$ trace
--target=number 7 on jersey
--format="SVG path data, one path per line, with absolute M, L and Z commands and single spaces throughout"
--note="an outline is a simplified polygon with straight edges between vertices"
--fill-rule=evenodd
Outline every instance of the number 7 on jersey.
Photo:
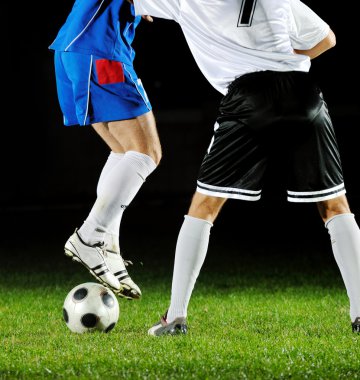
M 240 10 L 237 26 L 240 27 L 246 27 L 251 26 L 253 15 L 254 13 L 257 0 L 242 0 Z

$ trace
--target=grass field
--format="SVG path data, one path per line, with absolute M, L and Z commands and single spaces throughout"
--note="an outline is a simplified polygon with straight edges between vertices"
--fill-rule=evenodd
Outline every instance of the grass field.
M 73 263 L 63 255 L 62 245 L 69 232 L 59 234 L 56 240 L 38 242 L 31 233 L 27 238 L 1 244 L 0 289 L 0 379 L 209 379 L 229 380 L 244 379 L 360 379 L 359 335 L 352 334 L 348 312 L 348 301 L 343 284 L 328 246 L 326 231 L 315 243 L 312 238 L 293 240 L 291 229 L 287 239 L 280 243 L 273 228 L 261 239 L 253 240 L 254 236 L 245 231 L 246 239 L 225 230 L 213 231 L 208 256 L 198 281 L 190 304 L 188 320 L 189 332 L 187 336 L 167 337 L 158 338 L 147 336 L 147 330 L 168 307 L 175 240 L 177 228 L 167 233 L 155 233 L 140 239 L 130 235 L 125 245 L 132 246 L 131 258 L 135 264 L 128 270 L 144 292 L 140 301 L 120 300 L 120 316 L 118 324 L 110 333 L 73 334 L 66 326 L 62 318 L 62 305 L 67 292 L 77 284 L 93 280 L 79 264 Z

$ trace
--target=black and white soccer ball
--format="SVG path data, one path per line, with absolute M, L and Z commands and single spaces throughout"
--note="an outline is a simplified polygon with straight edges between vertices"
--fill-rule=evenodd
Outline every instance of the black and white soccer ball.
M 68 327 L 72 332 L 79 333 L 98 331 L 107 333 L 113 329 L 118 322 L 120 309 L 118 301 L 114 293 L 109 289 L 99 283 L 92 282 L 88 282 L 77 285 L 67 295 L 64 301 L 63 308 L 63 317 Z

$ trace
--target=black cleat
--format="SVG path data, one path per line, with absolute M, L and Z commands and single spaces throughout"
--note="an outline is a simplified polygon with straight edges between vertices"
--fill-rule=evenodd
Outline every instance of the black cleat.
M 360 333 L 360 317 L 357 317 L 353 323 L 352 321 L 352 331 L 355 333 Z

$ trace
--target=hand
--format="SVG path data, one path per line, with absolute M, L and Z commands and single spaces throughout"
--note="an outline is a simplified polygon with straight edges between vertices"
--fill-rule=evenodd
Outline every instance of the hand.
M 141 17 L 148 22 L 153 22 L 153 18 L 149 15 L 142 15 Z
M 149 15 L 142 15 L 141 17 L 145 20 L 149 22 L 153 22 L 153 18 Z M 131 4 L 133 4 L 133 0 L 126 0 Z

